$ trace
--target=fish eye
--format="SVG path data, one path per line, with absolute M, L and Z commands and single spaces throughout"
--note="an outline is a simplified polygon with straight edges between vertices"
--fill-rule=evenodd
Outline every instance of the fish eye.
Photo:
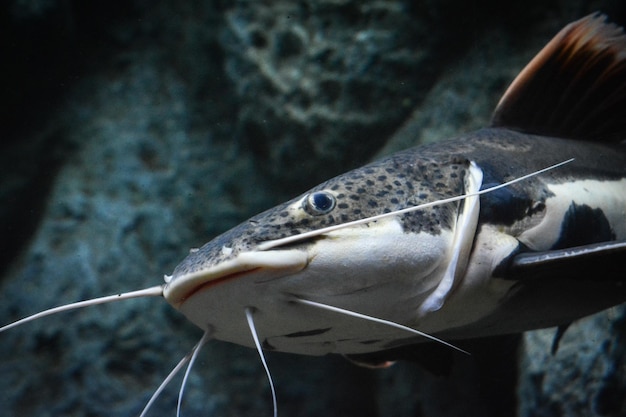
M 310 194 L 305 198 L 303 206 L 304 210 L 308 213 L 315 216 L 320 215 L 326 214 L 333 210 L 336 204 L 336 199 L 331 193 L 323 191 L 318 191 Z

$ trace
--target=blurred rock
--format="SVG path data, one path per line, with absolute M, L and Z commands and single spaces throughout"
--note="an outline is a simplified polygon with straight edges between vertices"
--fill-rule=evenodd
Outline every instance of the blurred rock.
M 518 391 L 520 406 L 519 417 L 544 416 L 597 417 L 620 416 L 626 415 L 626 309 L 622 305 L 576 322 L 567 330 L 560 343 L 558 351 L 554 356 L 550 353 L 555 331 L 551 329 L 526 333 L 524 340 L 524 348 L 520 364 L 521 373 Z
M 234 2 L 226 11 L 226 22 L 222 44 L 226 52 L 225 71 L 234 86 L 239 102 L 236 137 L 244 147 L 254 152 L 257 167 L 275 183 L 293 194 L 368 160 L 383 146 L 385 141 L 421 102 L 451 61 L 486 29 L 482 24 L 485 16 L 468 17 L 471 7 L 461 2 L 448 2 L 433 4 L 428 2 L 324 0 L 308 2 L 276 1 L 271 3 L 242 1 Z M 492 9 L 495 17 L 513 10 L 508 7 Z M 471 29 L 475 38 L 464 33 Z
M 408 114 L 417 99 L 427 86 L 424 79 L 414 76 L 432 55 L 433 41 L 426 37 L 424 19 L 413 13 L 405 1 L 375 1 L 371 2 L 337 1 L 302 2 L 281 1 L 269 3 L 237 1 L 227 10 L 223 44 L 227 54 L 225 70 L 240 101 L 236 138 L 254 153 L 257 166 L 281 187 L 286 187 L 292 192 L 301 191 L 303 184 L 313 185 L 371 157 L 381 145 L 381 139 L 387 137 Z M 429 70 L 426 79 L 433 79 L 433 72 Z

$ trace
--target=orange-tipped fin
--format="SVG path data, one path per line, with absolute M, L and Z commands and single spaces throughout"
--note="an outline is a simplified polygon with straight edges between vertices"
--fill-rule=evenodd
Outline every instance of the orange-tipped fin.
M 530 133 L 576 139 L 620 142 L 626 138 L 626 37 L 622 28 L 614 24 L 607 23 L 604 15 L 595 13 L 568 25 L 553 38 L 518 75 L 502 97 L 493 115 L 492 126 L 510 128 Z

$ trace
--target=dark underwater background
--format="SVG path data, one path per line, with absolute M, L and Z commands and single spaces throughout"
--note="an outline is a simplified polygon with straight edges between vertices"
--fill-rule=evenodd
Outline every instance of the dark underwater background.
M 330 177 L 392 151 L 445 138 L 486 125 L 501 94 L 522 67 L 565 24 L 600 9 L 623 26 L 626 22 L 626 4 L 622 1 L 368 1 L 346 0 L 292 1 L 133 1 L 5 0 L 0 5 L 0 46 L 2 67 L 0 155 L 0 324 L 67 302 L 157 285 L 190 250 L 260 211 L 289 198 Z M 373 417 L 626 416 L 626 311 L 617 307 L 571 325 L 556 355 L 549 354 L 554 328 L 477 345 L 474 357 L 430 353 L 430 371 L 415 363 L 399 363 L 386 370 L 364 370 L 337 356 L 309 358 L 268 352 L 267 358 L 277 387 L 280 416 Z M 111 417 L 136 416 L 175 363 L 195 344 L 202 334 L 162 299 L 154 298 L 98 306 L 46 318 L 0 334 L 0 416 L 38 417 L 42 416 Z M 205 347 L 190 377 L 183 407 L 183 416 L 272 416 L 269 386 L 255 350 L 214 341 Z M 180 376 L 155 404 L 149 416 L 174 416 Z

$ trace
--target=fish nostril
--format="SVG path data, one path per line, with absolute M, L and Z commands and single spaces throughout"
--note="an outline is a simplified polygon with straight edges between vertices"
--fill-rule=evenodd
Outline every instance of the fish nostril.
M 251 306 L 246 306 L 244 309 L 244 311 L 246 312 L 246 316 L 248 314 L 255 314 L 259 311 L 257 307 Z

